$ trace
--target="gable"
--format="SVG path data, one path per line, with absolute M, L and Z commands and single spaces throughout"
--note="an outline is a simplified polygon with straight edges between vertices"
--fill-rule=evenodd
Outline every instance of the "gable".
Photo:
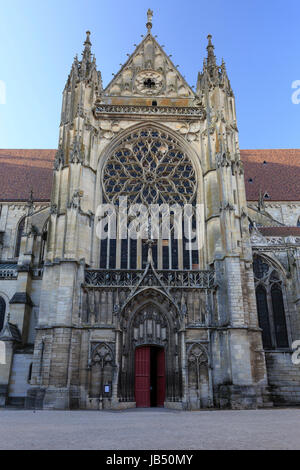
M 149 32 L 144 39 L 127 61 L 118 73 L 109 84 L 104 91 L 104 96 L 162 97 L 171 98 L 194 98 L 195 94 L 161 47 Z

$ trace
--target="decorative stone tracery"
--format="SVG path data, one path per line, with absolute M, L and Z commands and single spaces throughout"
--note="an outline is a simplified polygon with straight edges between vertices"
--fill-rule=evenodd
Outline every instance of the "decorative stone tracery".
M 166 132 L 149 127 L 134 131 L 123 139 L 114 153 L 107 162 L 103 174 L 103 186 L 106 199 L 115 204 L 119 196 L 127 196 L 130 203 L 157 204 L 184 204 L 191 203 L 195 197 L 196 185 L 195 170 L 187 155 L 182 150 L 178 141 Z
M 111 395 L 112 383 L 113 379 L 114 361 L 114 357 L 113 352 L 111 348 L 108 344 L 104 343 L 98 343 L 94 344 L 92 343 L 91 347 L 92 351 L 91 354 L 91 358 L 89 366 L 90 371 L 89 390 L 89 397 L 94 398 L 103 398 L 104 395 L 109 396 Z M 109 387 L 109 391 L 105 394 L 105 385 Z
M 255 255 L 253 264 L 256 292 L 256 296 L 259 324 L 262 329 L 262 336 L 264 349 L 289 348 L 289 343 L 287 323 L 285 313 L 284 297 L 282 276 L 279 270 L 273 268 L 275 267 L 263 257 Z

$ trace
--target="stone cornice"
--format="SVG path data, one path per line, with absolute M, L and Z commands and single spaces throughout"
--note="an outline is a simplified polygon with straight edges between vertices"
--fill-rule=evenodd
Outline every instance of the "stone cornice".
M 96 118 L 111 117 L 129 117 L 133 115 L 134 117 L 139 116 L 151 116 L 151 118 L 167 116 L 169 119 L 174 118 L 178 119 L 182 118 L 186 120 L 187 116 L 190 119 L 205 120 L 205 110 L 201 107 L 183 107 L 179 106 L 175 107 L 171 106 L 149 106 L 127 105 L 118 105 L 96 104 L 94 111 L 94 115 Z

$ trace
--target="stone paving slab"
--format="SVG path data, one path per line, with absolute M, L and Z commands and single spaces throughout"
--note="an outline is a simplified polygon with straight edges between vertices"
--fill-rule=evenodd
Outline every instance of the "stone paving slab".
M 300 449 L 300 409 L 285 409 L 234 411 L 205 411 L 189 412 L 158 409 L 138 409 L 122 411 L 38 411 L 3 409 L 0 410 L 0 449 L 24 449 L 28 450 L 41 449 L 93 449 L 116 450 L 170 450 L 227 449 Z

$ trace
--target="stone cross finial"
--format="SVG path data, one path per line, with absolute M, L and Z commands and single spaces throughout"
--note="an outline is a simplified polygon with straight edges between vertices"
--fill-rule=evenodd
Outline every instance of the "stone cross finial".
M 148 32 L 149 34 L 152 28 L 153 11 L 149 8 L 147 12 L 147 22 L 146 26 L 148 30 Z

